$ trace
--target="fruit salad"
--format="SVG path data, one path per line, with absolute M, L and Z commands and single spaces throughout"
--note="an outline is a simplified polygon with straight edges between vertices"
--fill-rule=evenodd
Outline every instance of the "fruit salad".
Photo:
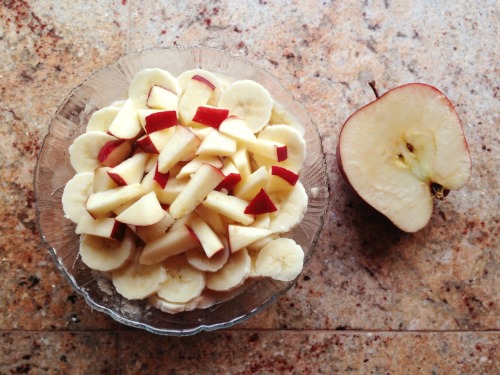
M 110 278 L 116 291 L 129 300 L 149 300 L 153 306 L 172 313 L 206 307 L 212 302 L 233 296 L 249 281 L 264 278 L 286 281 L 293 281 L 303 269 L 304 249 L 286 234 L 302 220 L 308 205 L 308 197 L 299 177 L 306 155 L 304 129 L 294 117 L 275 101 L 262 85 L 252 80 L 235 80 L 200 69 L 185 71 L 177 77 L 165 70 L 148 68 L 138 72 L 131 81 L 127 98 L 94 112 L 87 124 L 85 133 L 76 138 L 69 149 L 70 161 L 76 173 L 65 187 L 62 198 L 64 215 L 76 224 L 76 233 L 80 235 L 79 253 L 83 263 Z

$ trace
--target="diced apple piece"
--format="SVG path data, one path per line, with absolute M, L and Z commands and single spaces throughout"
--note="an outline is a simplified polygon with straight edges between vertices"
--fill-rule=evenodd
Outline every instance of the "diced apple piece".
M 216 130 L 210 127 L 206 126 L 202 126 L 198 127 L 189 127 L 189 128 L 200 140 L 204 140 L 211 132 L 216 131 Z
M 196 152 L 197 155 L 216 156 L 232 156 L 235 152 L 237 148 L 237 145 L 235 140 L 217 131 L 213 131 L 202 141 L 198 148 Z
M 254 215 L 245 214 L 244 212 L 248 204 L 248 202 L 240 198 L 232 196 L 216 191 L 211 191 L 208 195 L 206 199 L 202 202 L 204 206 L 215 211 L 220 214 L 225 216 L 235 221 L 244 225 L 250 225 L 254 220 Z
M 218 129 L 220 132 L 234 139 L 238 142 L 244 145 L 255 142 L 257 138 L 254 134 L 249 128 L 244 121 L 234 116 L 230 116 L 221 123 Z
M 141 125 L 145 132 L 146 118 L 146 117 L 150 115 L 155 113 L 162 112 L 162 110 L 156 109 L 144 108 L 141 108 L 137 109 L 138 118 Z
M 112 167 L 116 166 L 129 157 L 132 151 L 132 147 L 130 143 L 126 140 L 119 139 L 107 142 L 100 150 L 97 156 L 98 161 L 105 166 Z
M 117 207 L 132 199 L 137 197 L 142 194 L 143 191 L 140 183 L 134 183 L 136 184 L 127 185 L 101 192 L 91 194 L 86 203 L 86 208 L 93 217 L 102 217 Z
M 258 215 L 277 211 L 277 209 L 273 202 L 267 194 L 263 188 L 257 194 L 250 202 L 246 208 L 245 207 L 244 213 L 254 215 Z
M 119 222 L 113 218 L 103 218 L 93 219 L 88 216 L 83 216 L 77 225 L 75 231 L 76 234 L 87 234 L 104 238 L 112 239 L 120 241 L 123 239 L 127 226 L 124 224 Z
M 177 197 L 186 187 L 188 182 L 189 182 L 189 178 L 182 179 L 170 178 L 166 185 L 164 189 L 154 187 L 154 190 L 156 193 L 159 200 L 162 204 L 168 204 L 168 205 L 172 204 Z
M 92 183 L 92 193 L 96 193 L 112 189 L 118 187 L 114 180 L 109 177 L 108 172 L 112 169 L 108 167 L 103 167 L 95 169 L 94 173 L 94 177 Z
M 180 100 L 178 109 L 180 122 L 184 125 L 187 125 L 191 123 L 197 109 L 201 105 L 206 105 L 213 93 L 214 87 L 210 82 L 202 77 L 195 75 L 188 83 Z
M 142 126 L 140 124 L 136 109 L 135 109 L 133 101 L 129 98 L 120 109 L 120 110 L 109 127 L 108 132 L 118 138 L 123 139 L 131 139 L 136 137 L 140 134 L 142 130 Z
M 174 132 L 174 128 L 171 127 L 151 133 L 152 134 L 147 134 L 138 139 L 136 143 L 143 151 L 148 153 L 155 154 L 159 154 L 164 147 L 168 142 L 170 138 Z
M 172 203 L 169 209 L 170 214 L 176 219 L 185 215 L 194 210 L 197 205 L 224 179 L 224 176 L 220 170 L 208 164 L 202 164 L 197 172 L 193 174 L 191 178 L 184 189 L 176 198 Z
M 190 227 L 200 242 L 202 247 L 206 253 L 207 257 L 211 258 L 216 253 L 223 250 L 224 246 L 216 233 L 212 229 L 204 220 L 198 217 L 190 222 Z
M 216 212 L 208 208 L 201 204 L 196 207 L 195 212 L 198 216 L 204 220 L 216 233 L 221 234 L 226 234 L 227 226 L 222 219 L 220 215 Z
M 177 125 L 171 128 L 175 130 L 162 149 L 158 161 L 158 170 L 162 173 L 166 173 L 178 162 L 189 156 L 194 156 L 196 150 L 200 144 L 200 140 L 196 136 L 196 135 L 184 126 Z
M 140 263 L 147 265 L 158 263 L 169 257 L 177 255 L 194 248 L 200 246 L 200 243 L 191 229 L 184 225 L 174 231 L 170 230 L 160 237 L 146 244 L 139 260 Z
M 254 154 L 262 156 L 274 162 L 280 162 L 287 159 L 287 146 L 276 142 L 260 139 L 259 139 L 252 143 L 247 146 L 248 150 Z
M 269 142 L 281 145 L 286 145 L 286 156 L 284 149 L 277 151 L 277 158 L 275 159 L 268 155 L 259 154 L 259 149 L 252 149 L 254 159 L 259 166 L 265 166 L 268 168 L 276 164 L 277 160 L 280 166 L 290 170 L 296 173 L 298 173 L 302 167 L 306 156 L 306 143 L 300 132 L 291 126 L 285 125 L 271 125 L 263 129 L 258 136 L 258 143 L 263 142 L 263 144 Z
M 254 198 L 257 193 L 266 186 L 269 176 L 267 171 L 265 167 L 261 167 L 250 175 L 241 181 L 234 187 L 233 191 L 234 195 L 245 200 L 249 201 Z
M 115 167 L 108 171 L 109 176 L 117 185 L 121 186 L 128 185 L 140 182 L 144 174 L 145 166 L 148 160 L 149 156 L 147 153 L 140 152 L 127 159 Z
M 165 217 L 165 213 L 160 204 L 154 191 L 146 194 L 124 211 L 117 216 L 115 219 L 123 223 L 138 226 L 148 226 L 157 223 Z
M 195 173 L 201 166 L 203 164 L 209 164 L 213 166 L 218 169 L 223 168 L 223 163 L 220 157 L 216 156 L 197 156 L 185 165 L 182 168 L 176 176 L 177 179 L 180 179 L 188 177 Z
M 221 170 L 225 177 L 223 181 L 217 186 L 216 190 L 220 191 L 224 189 L 229 192 L 231 190 L 240 182 L 242 178 L 240 173 L 230 158 L 227 158 L 224 160 L 224 164 Z
M 245 226 L 235 225 L 228 225 L 228 236 L 229 246 L 232 253 L 234 253 L 244 248 L 248 245 L 269 235 L 273 232 L 269 230 L 261 228 Z
M 270 194 L 276 192 L 287 191 L 294 187 L 299 178 L 299 175 L 288 169 L 278 166 L 272 166 L 270 170 L 270 175 L 266 187 L 266 191 Z
M 175 220 L 168 212 L 169 211 L 165 211 L 165 217 L 157 223 L 147 226 L 136 226 L 135 231 L 138 237 L 146 243 L 148 243 L 158 238 L 164 234 L 171 227 Z
M 231 157 L 233 161 L 234 164 L 240 173 L 242 178 L 244 178 L 248 176 L 252 173 L 252 170 L 249 156 L 247 150 L 244 148 L 238 148 Z
M 167 111 L 156 112 L 149 115 L 145 119 L 145 131 L 149 134 L 165 129 L 169 128 L 177 124 L 177 112 L 174 110 L 169 110 Z
M 177 111 L 178 105 L 178 98 L 177 94 L 169 90 L 155 84 L 151 89 L 148 96 L 146 103 L 147 107 L 155 109 L 172 110 Z
M 230 110 L 208 106 L 200 105 L 197 109 L 192 121 L 203 125 L 211 127 L 215 129 L 219 129 L 219 127 L 224 120 L 228 117 L 229 111 Z

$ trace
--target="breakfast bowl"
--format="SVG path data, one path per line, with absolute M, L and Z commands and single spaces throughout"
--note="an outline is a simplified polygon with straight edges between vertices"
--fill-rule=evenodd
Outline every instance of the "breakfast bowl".
M 193 309 L 173 313 L 164 311 L 152 305 L 148 299 L 138 300 L 129 300 L 117 292 L 108 274 L 89 269 L 80 255 L 80 236 L 75 231 L 75 223 L 67 218 L 63 209 L 62 198 L 66 183 L 76 174 L 70 160 L 69 147 L 77 137 L 84 133 L 92 114 L 114 102 L 126 100 L 129 84 L 138 71 L 148 68 L 163 69 L 175 76 L 192 69 L 203 69 L 217 74 L 221 77 L 233 77 L 239 80 L 251 80 L 260 84 L 268 90 L 277 106 L 284 109 L 301 129 L 307 150 L 299 176 L 308 197 L 307 208 L 300 223 L 282 236 L 293 239 L 304 251 L 304 265 L 311 256 L 323 226 L 324 217 L 328 204 L 328 185 L 325 161 L 318 131 L 307 111 L 277 79 L 265 70 L 243 58 L 233 56 L 222 50 L 200 47 L 175 47 L 163 49 L 150 49 L 124 56 L 111 65 L 94 73 L 72 91 L 55 113 L 39 154 L 35 174 L 35 187 L 37 218 L 40 233 L 57 266 L 72 286 L 93 309 L 107 314 L 120 323 L 162 335 L 184 336 L 229 327 L 251 317 L 274 302 L 294 285 L 295 280 L 283 281 L 270 278 L 257 278 L 250 280 L 233 292 L 220 294 L 215 293 Z

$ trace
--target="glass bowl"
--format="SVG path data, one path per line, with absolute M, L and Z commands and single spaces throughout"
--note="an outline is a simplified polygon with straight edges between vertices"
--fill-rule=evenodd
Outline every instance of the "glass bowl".
M 176 75 L 190 69 L 200 68 L 239 79 L 249 79 L 259 82 L 268 89 L 274 100 L 279 102 L 304 125 L 307 148 L 307 156 L 301 174 L 301 179 L 309 196 L 309 205 L 303 221 L 287 235 L 301 245 L 305 253 L 305 262 L 309 259 L 323 226 L 323 219 L 328 203 L 328 187 L 325 161 L 318 132 L 308 113 L 270 73 L 242 58 L 233 56 L 221 50 L 201 47 L 176 47 L 164 49 L 151 49 L 126 55 L 113 64 L 93 74 L 71 92 L 57 111 L 51 123 L 39 154 L 35 176 L 35 185 L 37 217 L 41 237 L 48 247 L 56 264 L 73 287 L 93 309 L 106 313 L 118 322 L 158 334 L 182 336 L 229 327 L 250 317 L 275 301 L 292 286 L 294 282 L 281 282 L 270 279 L 264 279 L 252 283 L 242 293 L 231 299 L 203 309 L 173 314 L 166 313 L 150 306 L 144 301 L 128 301 L 116 292 L 110 281 L 89 269 L 79 258 L 79 236 L 75 234 L 75 225 L 64 217 L 61 200 L 63 190 L 66 183 L 75 173 L 70 164 L 68 148 L 75 138 L 84 132 L 88 120 L 93 112 L 127 96 L 128 85 L 135 73 L 144 68 L 162 68 Z

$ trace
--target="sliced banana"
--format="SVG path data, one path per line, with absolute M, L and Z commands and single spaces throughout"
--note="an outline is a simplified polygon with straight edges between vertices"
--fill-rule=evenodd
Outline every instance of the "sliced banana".
M 193 69 L 184 72 L 180 74 L 177 78 L 180 87 L 183 92 L 192 78 L 192 77 L 197 75 L 202 77 L 209 81 L 214 87 L 213 93 L 209 100 L 207 104 L 212 106 L 216 106 L 223 92 L 223 88 L 221 83 L 219 79 L 215 75 L 209 71 L 202 69 Z
M 93 113 L 88 122 L 86 128 L 86 132 L 97 131 L 107 132 L 108 129 L 120 110 L 120 107 L 114 106 L 110 106 L 101 109 Z
M 186 260 L 184 254 L 180 254 L 180 255 L 169 258 L 163 262 L 163 266 L 166 268 L 167 276 L 166 280 L 159 286 L 157 293 L 159 297 L 169 302 L 176 303 L 185 303 L 201 295 L 201 293 L 205 287 L 205 273 L 194 268 Z
M 278 124 L 282 124 L 290 126 L 298 130 L 303 137 L 305 133 L 305 129 L 301 123 L 288 111 L 280 103 L 274 102 L 271 117 L 269 121 L 270 124 L 274 125 Z
M 251 259 L 246 249 L 243 249 L 233 254 L 231 254 L 226 264 L 221 269 L 214 273 L 206 273 L 206 287 L 215 291 L 227 291 L 232 290 L 242 285 L 249 276 L 251 269 Z
M 231 84 L 222 95 L 218 103 L 218 107 L 228 109 L 230 114 L 236 116 L 244 121 L 253 133 L 257 133 L 267 125 L 271 116 L 273 105 L 273 101 L 271 95 L 263 86 L 256 82 L 251 80 L 242 80 Z
M 133 257 L 135 248 L 135 237 L 128 229 L 122 241 L 115 240 L 89 235 L 82 235 L 79 250 L 80 255 L 82 260 L 89 268 L 100 271 L 107 272 L 116 270 L 123 266 Z
M 308 197 L 305 188 L 299 180 L 289 194 L 284 197 L 283 201 L 281 201 L 278 211 L 271 213 L 269 218 L 271 218 L 268 229 L 272 231 L 282 233 L 287 232 L 301 222 L 307 210 L 308 202 Z
M 147 101 L 150 91 L 153 86 L 159 86 L 172 92 L 178 95 L 182 92 L 181 91 L 179 84 L 176 78 L 168 71 L 156 68 L 147 68 L 138 72 L 133 78 L 130 84 L 128 92 L 129 97 L 133 100 L 134 104 L 137 109 L 143 108 L 147 108 Z
M 215 272 L 221 269 L 227 261 L 229 257 L 230 251 L 227 242 L 222 236 L 221 238 L 224 245 L 224 249 L 215 254 L 209 259 L 202 247 L 189 250 L 185 253 L 188 263 L 195 268 L 201 271 L 211 272 Z
M 148 301 L 152 306 L 162 311 L 167 313 L 174 314 L 186 311 L 190 311 L 195 310 L 198 306 L 203 296 L 197 297 L 186 303 L 174 303 L 166 300 L 162 298 L 156 294 L 149 297 Z
M 112 273 L 112 280 L 117 292 L 126 298 L 131 300 L 144 299 L 157 292 L 160 285 L 166 278 L 166 269 L 160 264 L 144 265 L 139 263 L 139 259 L 141 252 L 139 249 L 136 253 L 132 261 L 127 265 Z
M 82 216 L 91 216 L 86 209 L 85 203 L 92 192 L 92 188 L 94 176 L 94 172 L 84 172 L 74 175 L 72 179 L 67 182 L 63 191 L 62 198 L 63 211 L 66 217 L 75 223 L 79 222 Z
M 260 276 L 270 277 L 276 280 L 285 281 L 292 281 L 299 275 L 303 268 L 304 253 L 301 247 L 293 240 L 289 238 L 278 238 L 266 244 L 259 252 L 255 264 L 255 273 Z
M 77 173 L 88 172 L 92 172 L 98 167 L 102 166 L 97 159 L 97 156 L 101 148 L 109 141 L 117 140 L 117 138 L 111 135 L 101 131 L 90 131 L 92 132 L 85 133 L 77 137 L 69 147 L 70 163 Z
M 286 125 L 271 125 L 262 130 L 258 135 L 258 139 L 283 144 L 287 146 L 287 159 L 277 163 L 272 159 L 255 154 L 253 155 L 255 160 L 259 166 L 264 166 L 269 169 L 272 165 L 278 165 L 284 168 L 291 170 L 296 173 L 298 173 L 302 167 L 306 156 L 306 142 L 298 130 Z

